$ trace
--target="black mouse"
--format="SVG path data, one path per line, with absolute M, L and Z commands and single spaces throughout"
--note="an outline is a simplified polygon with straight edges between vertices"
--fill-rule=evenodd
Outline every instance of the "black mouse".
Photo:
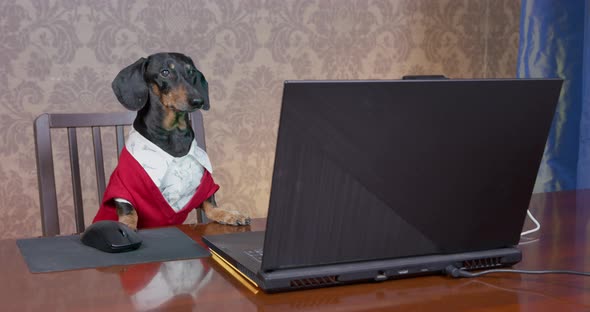
M 81 242 L 86 245 L 100 250 L 105 252 L 114 253 L 125 252 L 137 249 L 142 244 L 142 240 L 138 233 L 122 223 L 115 221 L 110 221 L 106 220 L 97 222 L 89 226 L 81 235 Z

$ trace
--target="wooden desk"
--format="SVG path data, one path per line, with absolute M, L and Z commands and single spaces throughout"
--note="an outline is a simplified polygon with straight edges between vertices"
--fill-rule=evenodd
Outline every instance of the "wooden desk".
M 270 295 L 261 292 L 255 294 L 241 284 L 209 258 L 196 260 L 159 263 L 43 274 L 30 274 L 14 240 L 2 240 L 0 244 L 0 311 L 127 311 L 152 309 L 157 307 L 161 310 L 224 311 L 303 311 L 323 310 L 350 311 L 364 310 L 445 311 L 590 311 L 590 278 L 581 276 L 504 274 L 474 279 L 453 279 L 441 276 L 426 277 Z M 515 267 L 523 269 L 566 269 L 590 271 L 590 191 L 534 194 L 530 209 L 542 222 L 542 230 L 520 246 L 524 259 Z M 264 228 L 264 219 L 255 220 L 250 228 L 239 228 L 214 224 L 180 227 L 184 231 L 200 243 L 200 235 L 248 230 L 260 230 Z

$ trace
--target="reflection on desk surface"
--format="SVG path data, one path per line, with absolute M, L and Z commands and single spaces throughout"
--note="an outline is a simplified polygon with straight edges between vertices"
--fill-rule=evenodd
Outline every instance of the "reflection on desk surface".
M 119 274 L 122 286 L 129 296 L 136 311 L 149 311 L 166 305 L 167 302 L 178 296 L 186 296 L 193 299 L 196 298 L 199 292 L 211 279 L 212 273 L 206 261 L 202 260 L 189 260 L 160 263 L 152 263 L 136 265 L 122 271 Z

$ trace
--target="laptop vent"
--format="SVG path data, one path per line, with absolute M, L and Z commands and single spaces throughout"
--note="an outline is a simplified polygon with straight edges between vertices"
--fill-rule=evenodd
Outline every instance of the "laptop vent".
M 462 269 L 468 269 L 466 270 L 477 269 L 482 269 L 491 268 L 495 267 L 502 266 L 501 257 L 491 257 L 489 258 L 484 258 L 468 260 L 462 262 Z
M 338 284 L 338 276 L 332 275 L 334 276 L 327 276 L 310 278 L 291 280 L 290 283 L 291 288 L 300 288 L 317 287 L 333 285 Z

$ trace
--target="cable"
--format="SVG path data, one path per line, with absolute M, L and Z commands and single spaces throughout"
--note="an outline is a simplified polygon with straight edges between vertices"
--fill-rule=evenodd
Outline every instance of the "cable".
M 456 278 L 461 277 L 477 277 L 488 274 L 493 273 L 509 273 L 532 274 L 566 274 L 575 275 L 590 276 L 590 272 L 585 272 L 566 270 L 529 270 L 507 269 L 495 269 L 489 270 L 473 273 L 460 269 L 453 265 L 450 265 L 445 268 L 445 273 L 449 276 Z
M 530 211 L 531 210 L 527 210 L 527 214 L 531 220 L 536 226 L 534 229 L 528 230 L 521 233 L 521 236 L 527 235 L 533 233 L 537 231 L 541 228 L 540 224 L 534 217 Z
M 540 239 L 538 238 L 532 239 L 528 241 L 522 241 L 522 237 L 521 240 L 518 244 L 518 246 L 526 245 L 536 243 L 540 241 Z

